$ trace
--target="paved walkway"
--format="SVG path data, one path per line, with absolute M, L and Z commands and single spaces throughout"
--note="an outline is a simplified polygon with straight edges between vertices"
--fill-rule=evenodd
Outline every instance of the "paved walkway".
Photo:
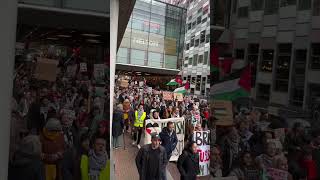
M 135 163 L 135 158 L 138 152 L 138 148 L 137 147 L 132 145 L 132 141 L 130 137 L 126 133 L 125 138 L 125 143 L 126 145 L 124 150 L 123 141 L 123 136 L 119 137 L 120 142 L 121 146 L 118 150 L 113 150 L 115 161 L 115 174 L 116 180 L 139 180 L 139 177 L 137 169 Z M 179 180 L 180 178 L 180 174 L 178 170 L 175 162 L 170 162 L 167 167 L 167 180 Z M 209 180 L 209 177 L 202 177 L 199 179 L 204 180 Z M 142 137 L 141 142 L 142 144 L 144 136 Z

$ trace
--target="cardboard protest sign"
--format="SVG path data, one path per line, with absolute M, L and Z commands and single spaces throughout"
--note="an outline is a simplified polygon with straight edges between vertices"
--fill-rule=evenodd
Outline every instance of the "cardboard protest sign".
M 193 140 L 197 143 L 199 156 L 199 162 L 200 172 L 199 176 L 206 176 L 210 174 L 210 169 L 209 171 L 210 165 L 210 131 L 195 131 L 193 135 Z
M 94 76 L 95 80 L 99 82 L 103 82 L 105 77 L 105 68 L 106 68 L 104 64 L 94 64 Z
M 80 63 L 80 72 L 87 72 L 87 63 Z
M 183 101 L 183 94 L 181 93 L 174 93 L 174 99 L 177 99 L 179 101 Z
M 166 100 L 173 100 L 173 93 L 172 92 L 164 91 L 163 94 L 163 99 Z
M 178 143 L 176 147 L 171 156 L 170 161 L 177 161 L 179 157 L 182 153 L 184 146 L 185 126 L 185 121 L 183 117 L 181 118 L 173 118 L 157 120 L 155 119 L 150 119 L 146 120 L 145 136 L 144 141 L 145 144 L 150 144 L 151 142 L 151 133 L 155 132 L 160 133 L 164 127 L 166 127 L 168 122 L 170 121 L 174 123 L 175 127 L 175 131 L 177 135 L 178 141 Z
M 122 80 L 120 83 L 120 87 L 127 88 L 129 85 L 128 81 L 126 80 Z
M 212 103 L 214 104 L 211 106 L 213 109 L 213 115 L 217 120 L 216 125 L 221 126 L 229 126 L 234 124 L 233 118 L 233 114 L 232 103 L 231 101 L 216 100 Z
M 286 171 L 281 170 L 272 168 L 268 168 L 267 171 L 267 176 L 271 178 L 273 180 L 287 180 L 288 174 L 288 172 Z
M 56 81 L 57 73 L 57 66 L 59 62 L 57 60 L 41 58 L 38 58 L 37 63 L 36 69 L 35 72 L 34 77 L 39 80 L 46 80 L 51 82 Z
M 147 87 L 147 93 L 152 93 L 152 87 Z

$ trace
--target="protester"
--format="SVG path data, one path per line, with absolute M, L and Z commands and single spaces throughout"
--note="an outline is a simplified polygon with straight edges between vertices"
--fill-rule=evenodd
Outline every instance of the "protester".
M 121 104 L 117 106 L 115 112 L 113 113 L 112 128 L 113 146 L 114 149 L 120 147 L 119 142 L 119 137 L 123 132 L 124 126 L 123 113 L 123 108 Z
M 239 165 L 238 167 L 233 169 L 230 173 L 229 176 L 235 176 L 240 180 L 256 180 L 260 179 L 260 174 L 259 170 L 255 164 L 254 161 L 254 159 L 250 153 L 251 152 L 245 152 L 240 156 Z
M 260 169 L 265 171 L 268 168 L 272 168 L 275 160 L 276 152 L 276 144 L 274 142 L 271 142 L 267 143 L 267 144 L 265 153 L 261 155 L 256 158 L 256 162 L 258 166 Z
M 293 176 L 288 172 L 288 161 L 286 157 L 282 156 L 277 159 L 276 160 L 275 168 L 283 171 L 287 172 L 288 174 L 287 180 L 293 180 Z
M 14 158 L 12 166 L 9 170 L 9 176 L 8 180 L 21 180 L 19 179 L 28 180 L 45 180 L 45 172 L 43 164 L 40 159 L 41 155 L 41 145 L 39 137 L 34 135 L 30 135 L 28 136 L 27 136 L 22 140 L 20 145 L 17 150 Z
M 144 106 L 141 104 L 140 103 L 138 110 L 135 111 L 134 129 L 134 142 L 132 144 L 137 146 L 139 149 L 141 148 L 140 143 L 141 138 L 143 130 L 143 128 L 145 124 L 146 114 L 147 114 L 144 110 Z
M 89 150 L 88 155 L 83 154 L 81 158 L 80 169 L 81 167 L 81 180 L 105 180 L 110 179 L 110 168 L 108 160 L 108 158 L 106 150 L 106 142 L 104 138 L 102 137 L 96 137 L 94 141 L 94 148 Z
M 220 155 L 221 157 L 220 151 L 217 147 L 213 147 L 212 149 L 211 147 L 210 162 L 210 174 L 214 177 L 222 177 L 222 161 Z
M 179 157 L 177 164 L 178 169 L 181 175 L 181 180 L 195 180 L 197 179 L 197 175 L 200 173 L 199 162 L 199 157 L 197 151 L 197 143 L 192 141 L 188 143 L 182 153 Z
M 160 137 L 157 133 L 153 133 L 152 135 L 151 133 L 151 144 L 148 144 L 142 147 L 139 151 L 135 159 L 140 178 L 140 180 L 162 180 L 166 178 L 165 172 L 168 161 L 168 160 L 165 148 L 160 145 Z
M 177 145 L 178 141 L 178 139 L 176 133 L 174 129 L 174 123 L 170 121 L 170 122 L 167 123 L 167 127 L 163 128 L 161 133 L 159 134 L 161 139 L 161 144 L 166 150 L 168 161 L 169 161 L 172 155 L 172 153 L 175 149 Z

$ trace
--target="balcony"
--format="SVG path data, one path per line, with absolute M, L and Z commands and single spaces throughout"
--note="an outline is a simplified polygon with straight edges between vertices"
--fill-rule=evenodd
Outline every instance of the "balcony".
M 109 14 L 109 1 L 107 0 L 89 0 L 91 1 L 85 0 L 18 0 L 19 4 L 34 5 L 48 7 L 59 8 L 63 9 L 76 10 L 89 11 L 99 13 Z

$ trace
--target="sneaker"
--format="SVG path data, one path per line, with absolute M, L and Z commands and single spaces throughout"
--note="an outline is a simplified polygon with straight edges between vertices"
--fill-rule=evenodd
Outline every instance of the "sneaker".
M 137 146 L 139 150 L 141 148 L 142 147 L 138 144 Z

